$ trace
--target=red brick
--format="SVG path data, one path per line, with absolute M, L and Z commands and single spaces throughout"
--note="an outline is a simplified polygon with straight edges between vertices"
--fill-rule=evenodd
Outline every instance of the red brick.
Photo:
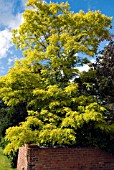
M 17 169 L 20 170 L 114 170 L 114 156 L 113 156 L 110 154 L 102 151 L 98 149 L 92 148 L 39 148 L 38 146 L 34 145 L 25 145 L 25 146 L 20 148 L 19 151 L 18 158 L 18 162 Z

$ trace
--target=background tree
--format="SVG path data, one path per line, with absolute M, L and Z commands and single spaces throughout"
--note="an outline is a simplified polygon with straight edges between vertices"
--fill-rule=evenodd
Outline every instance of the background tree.
M 96 61 L 96 62 L 97 63 L 93 64 L 93 67 L 96 72 L 96 78 L 98 93 L 99 97 L 103 102 L 103 99 L 105 103 L 109 104 L 114 103 L 114 43 L 113 41 L 109 41 L 111 42 L 105 47 L 106 48 L 98 53 L 101 53 L 97 56 Z
M 74 13 L 69 10 L 69 3 L 64 3 L 56 4 L 52 2 L 48 4 L 37 0 L 29 0 L 27 3 L 28 6 L 32 6 L 32 9 L 26 9 L 23 15 L 24 19 L 24 23 L 17 30 L 13 30 L 13 41 L 17 48 L 22 48 L 25 58 L 15 63 L 14 68 L 10 69 L 9 73 L 5 76 L 1 77 L 0 84 L 0 96 L 7 105 L 12 106 L 16 105 L 22 102 L 27 104 L 28 112 L 28 116 L 25 122 L 21 122 L 19 126 L 11 127 L 7 129 L 5 139 L 9 141 L 8 145 L 6 147 L 4 152 L 8 154 L 16 150 L 25 143 L 35 143 L 38 145 L 54 146 L 52 145 L 75 145 L 79 138 L 77 139 L 79 135 L 78 130 L 82 128 L 85 124 L 89 125 L 93 128 L 102 130 L 103 132 L 112 133 L 113 131 L 113 124 L 109 125 L 109 123 L 105 121 L 104 112 L 105 114 L 105 109 L 97 103 L 97 99 L 92 96 L 80 93 L 79 89 L 78 82 L 73 82 L 73 78 L 80 75 L 78 69 L 76 69 L 76 65 L 81 63 L 80 57 L 76 55 L 79 51 L 92 57 L 96 52 L 98 46 L 102 38 L 106 39 L 109 35 L 109 29 L 111 22 L 111 18 L 104 15 L 97 11 L 93 12 L 89 11 L 85 14 L 82 10 L 78 13 Z M 98 143 L 94 145 L 94 141 L 90 142 L 93 147 Z M 83 130 L 83 135 L 87 135 Z M 94 134 L 92 134 L 95 138 L 97 140 Z
M 0 136 L 1 138 L 5 136 L 5 133 L 6 129 L 12 126 L 14 126 L 18 124 L 20 122 L 25 120 L 25 118 L 27 115 L 26 105 L 25 105 L 21 103 L 17 104 L 19 105 L 9 107 L 2 102 L 4 101 L 1 101 L 0 106 Z
M 89 64 L 91 69 L 87 72 L 82 72 L 82 74 L 79 81 L 83 80 L 84 77 L 84 82 L 85 80 L 88 84 L 90 82 L 92 86 L 91 89 L 91 94 L 95 95 L 103 102 L 104 100 L 104 103 L 113 103 L 114 101 L 114 73 L 113 75 L 114 67 L 114 43 L 112 40 L 108 43 L 109 44 L 105 46 L 103 50 L 98 52 L 96 57 L 96 61 L 92 64 Z M 89 79 L 90 77 L 90 81 Z
M 91 69 L 87 72 L 82 72 L 80 77 L 75 80 L 75 81 L 79 80 L 78 81 L 80 85 L 80 90 L 84 89 L 83 90 L 83 94 L 84 92 L 90 94 L 94 96 L 98 99 L 98 102 L 107 107 L 110 111 L 111 113 L 111 109 L 113 112 L 114 106 L 114 73 L 113 75 L 114 69 L 114 43 L 112 39 L 105 47 L 102 51 L 99 51 L 96 57 L 96 59 L 95 63 L 91 64 Z M 88 83 L 89 89 L 87 86 Z
M 2 147 L 4 149 L 8 143 L 7 139 L 6 142 L 4 138 L 6 130 L 6 129 L 10 127 L 15 126 L 18 124 L 20 123 L 18 122 L 24 121 L 27 116 L 27 109 L 25 104 L 21 103 L 18 104 L 14 106 L 7 106 L 6 103 L 5 105 L 1 99 L 0 106 L 0 147 Z M 17 151 L 13 153 L 10 153 L 8 156 L 8 157 L 10 161 L 11 167 L 16 168 L 17 166 Z
M 79 84 L 79 89 L 80 93 L 94 96 L 97 100 L 97 102 L 106 108 L 105 115 L 105 120 L 110 123 L 108 124 L 113 124 L 114 122 L 114 73 L 113 75 L 114 69 L 114 41 L 112 40 L 110 40 L 103 50 L 98 52 L 95 63 L 89 65 L 91 66 L 89 71 L 87 72 L 82 72 L 79 77 L 75 79 Z M 113 153 L 114 153 L 114 136 L 113 132 L 112 134 L 105 133 L 97 129 L 97 132 L 96 130 L 94 131 L 91 126 L 87 128 L 88 125 L 85 125 L 86 133 L 87 134 L 87 132 L 89 137 L 91 129 L 93 132 L 93 134 L 99 134 L 99 140 L 97 137 L 97 142 L 95 139 L 94 142 L 97 143 L 102 148 Z M 80 141 L 84 141 L 84 143 L 83 144 L 91 142 L 91 140 L 88 140 L 87 135 L 86 135 L 85 141 L 82 134 L 82 137 Z M 83 129 L 80 129 L 79 131 L 79 135 L 80 133 L 84 134 Z M 92 139 L 94 138 L 93 136 Z

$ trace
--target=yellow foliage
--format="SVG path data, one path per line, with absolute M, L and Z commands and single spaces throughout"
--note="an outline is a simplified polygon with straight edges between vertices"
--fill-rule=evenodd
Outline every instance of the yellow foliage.
M 91 96 L 80 95 L 78 85 L 73 79 L 78 75 L 79 71 L 75 68 L 76 64 L 80 64 L 80 60 L 78 60 L 76 54 L 81 52 L 90 56 L 94 56 L 97 51 L 97 48 L 101 41 L 101 38 L 105 39 L 110 36 L 109 29 L 112 18 L 106 16 L 97 11 L 89 11 L 85 14 L 82 10 L 75 14 L 69 10 L 70 7 L 68 2 L 59 4 L 51 2 L 49 4 L 38 0 L 27 0 L 27 6 L 32 6 L 32 8 L 26 9 L 23 15 L 24 21 L 19 28 L 12 31 L 13 36 L 12 40 L 16 47 L 22 49 L 25 58 L 21 60 L 16 61 L 14 66 L 7 75 L 0 78 L 0 96 L 5 103 L 10 106 L 14 106 L 19 103 L 26 103 L 28 110 L 28 116 L 25 121 L 20 123 L 19 126 L 11 127 L 6 130 L 6 135 L 5 139 L 9 142 L 4 151 L 5 155 L 16 150 L 25 143 L 34 143 L 38 145 L 69 145 L 76 144 L 76 130 L 81 127 L 86 123 L 92 121 L 96 122 L 96 126 L 101 123 L 106 123 L 103 114 L 105 109 L 97 104 L 95 98 Z

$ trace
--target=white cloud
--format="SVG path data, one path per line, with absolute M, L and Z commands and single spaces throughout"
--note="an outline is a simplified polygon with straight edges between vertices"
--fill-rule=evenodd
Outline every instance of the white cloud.
M 8 23 L 8 27 L 11 28 L 15 29 L 19 27 L 19 26 L 23 21 L 24 20 L 22 16 L 22 13 L 18 13 L 17 15 L 12 17 L 12 20 Z
M 8 63 L 6 64 L 11 65 L 14 60 L 13 58 L 8 58 Z
M 16 7 L 15 4 L 16 6 L 16 1 L 14 0 L 0 0 L 0 28 L 2 28 L 2 30 L 0 32 L 0 58 L 2 58 L 6 57 L 8 53 L 11 54 L 11 53 L 10 49 L 13 45 L 11 41 L 11 35 L 12 35 L 10 31 L 13 27 L 14 29 L 19 27 L 19 26 L 23 21 L 22 13 L 18 13 L 14 15 L 15 12 L 14 11 Z M 22 6 L 24 6 L 25 0 L 21 0 L 22 2 Z M 8 62 L 11 63 L 11 61 Z
M 8 52 L 9 52 L 10 47 L 14 46 L 13 45 L 11 41 L 11 33 L 8 29 L 4 29 L 6 30 L 0 31 L 0 58 L 6 57 Z
M 86 64 L 85 64 L 81 67 L 77 67 L 80 72 L 85 71 L 87 71 L 91 68 Z
M 86 72 L 91 68 L 86 64 L 82 65 L 84 66 L 78 67 L 77 67 L 80 72 L 86 71 Z M 95 59 L 91 59 L 90 61 L 91 63 L 95 63 L 97 61 Z
M 8 59 L 8 63 L 6 63 L 10 66 L 17 60 L 24 58 L 22 57 L 19 58 L 15 55 L 9 58 Z
M 9 28 L 17 28 L 22 22 L 22 13 L 18 13 L 15 15 L 13 14 L 14 6 L 15 1 L 14 0 L 10 1 L 12 0 L 5 1 L 7 0 L 0 0 L 0 25 L 3 26 L 7 26 Z M 22 0 L 23 2 L 24 4 L 24 0 Z
M 25 5 L 27 1 L 28 0 L 21 0 L 23 6 L 25 6 Z
M 12 14 L 12 3 L 6 2 L 4 0 L 0 0 L 0 24 L 3 25 L 8 25 L 8 24 L 11 19 L 13 15 Z
M 96 61 L 97 60 L 93 59 L 89 61 L 92 63 L 95 63 Z

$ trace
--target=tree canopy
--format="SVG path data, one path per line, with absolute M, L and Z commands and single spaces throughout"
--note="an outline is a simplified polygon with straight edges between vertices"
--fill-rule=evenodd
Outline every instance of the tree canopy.
M 90 83 L 90 89 L 87 91 L 87 89 L 85 88 L 87 92 L 87 93 L 94 95 L 98 98 L 101 103 L 106 104 L 110 104 L 114 102 L 114 73 L 113 75 L 114 69 L 114 42 L 113 40 L 109 40 L 111 41 L 107 43 L 109 44 L 105 46 L 103 50 L 98 51 L 97 55 L 96 56 L 96 60 L 94 63 L 90 64 L 90 70 L 87 72 L 82 72 L 80 77 L 75 79 L 76 82 L 77 80 L 80 84 L 80 87 L 84 82 L 89 83 Z M 82 90 L 82 87 L 81 88 Z
M 97 63 L 93 64 L 93 67 L 96 72 L 96 79 L 98 92 L 97 92 L 99 95 L 102 101 L 103 99 L 105 103 L 110 104 L 114 102 L 114 41 L 111 40 L 108 45 L 104 48 L 105 49 L 99 52 L 100 53 L 97 57 L 96 62 Z
M 20 25 L 19 29 L 13 30 L 13 42 L 17 48 L 21 48 L 25 57 L 21 60 L 16 61 L 14 67 L 10 69 L 8 74 L 0 78 L 0 96 L 5 103 L 10 106 L 14 106 L 22 102 L 26 104 L 28 111 L 28 115 L 25 121 L 14 127 L 11 127 L 6 130 L 6 138 L 9 142 L 5 149 L 5 153 L 8 154 L 16 150 L 25 143 L 34 143 L 40 146 L 43 145 L 47 146 L 60 145 L 75 145 L 77 141 L 79 141 L 78 135 L 79 129 L 83 127 L 86 124 L 95 129 L 99 129 L 104 132 L 112 133 L 114 128 L 113 124 L 110 125 L 105 119 L 105 108 L 98 104 L 96 98 L 89 94 L 81 94 L 79 88 L 79 83 L 74 81 L 74 77 L 81 76 L 76 66 L 86 61 L 82 59 L 76 54 L 80 52 L 88 55 L 89 56 L 94 56 L 101 41 L 109 37 L 110 35 L 109 30 L 111 23 L 111 17 L 107 17 L 99 11 L 89 11 L 85 14 L 82 10 L 78 13 L 72 12 L 68 3 L 54 3 L 52 2 L 48 3 L 36 0 L 28 0 L 27 5 L 31 7 L 31 8 L 25 10 L 23 16 L 25 21 Z M 86 136 L 86 131 L 82 134 Z M 91 130 L 89 137 L 92 133 Z M 93 141 L 92 145 L 94 145 Z

